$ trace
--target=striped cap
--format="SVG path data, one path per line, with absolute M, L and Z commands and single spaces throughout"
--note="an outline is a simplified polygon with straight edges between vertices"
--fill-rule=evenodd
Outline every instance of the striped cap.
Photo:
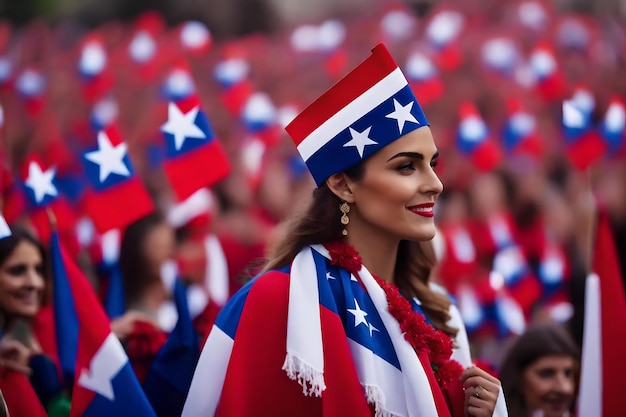
M 383 44 L 379 44 L 372 51 L 372 55 L 339 81 L 298 115 L 286 128 L 318 186 L 333 174 L 341 172 L 357 164 L 391 142 L 416 129 L 429 124 L 404 75 Z

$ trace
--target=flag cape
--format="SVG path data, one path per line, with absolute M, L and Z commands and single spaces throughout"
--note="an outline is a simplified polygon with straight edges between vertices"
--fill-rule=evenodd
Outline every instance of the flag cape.
M 407 416 L 450 415 L 439 388 L 432 389 L 430 378 L 418 376 L 424 370 L 418 357 L 401 335 L 397 322 L 393 325 L 387 318 L 394 320 L 386 310 L 386 299 L 381 288 L 373 299 L 362 285 L 344 269 L 330 265 L 322 246 L 302 250 L 291 266 L 265 273 L 251 281 L 230 300 L 220 314 L 202 352 L 183 412 L 183 417 L 202 416 L 263 416 L 267 415 L 338 416 L 403 415 Z M 383 295 L 384 313 L 375 307 Z M 298 322 L 310 320 L 314 326 L 299 326 Z M 309 277 L 298 275 L 309 270 Z M 311 309 L 319 311 L 317 315 L 310 313 Z M 297 274 L 298 280 L 290 279 Z

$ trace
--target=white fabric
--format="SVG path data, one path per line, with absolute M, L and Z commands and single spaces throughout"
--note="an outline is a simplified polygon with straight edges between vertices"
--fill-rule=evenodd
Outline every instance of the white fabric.
M 200 355 L 185 402 L 181 417 L 195 417 L 199 416 L 210 417 L 214 415 L 221 396 L 228 366 L 234 343 L 232 339 L 217 326 L 213 327 Z
M 363 374 L 363 370 L 373 371 L 372 367 L 361 364 L 355 364 L 361 383 L 368 393 L 379 392 L 377 399 L 385 403 L 374 403 L 377 407 L 377 415 L 391 415 L 403 417 L 430 417 L 438 415 L 428 379 L 414 350 L 404 337 L 398 322 L 387 310 L 388 303 L 385 293 L 366 268 L 362 266 L 359 275 L 363 284 L 384 324 L 392 342 L 402 370 L 401 377 L 401 389 L 397 389 L 398 381 L 389 382 L 383 373 Z M 290 285 L 298 287 L 308 285 L 309 292 L 290 290 L 287 342 L 288 357 L 296 351 L 289 345 L 299 338 L 298 345 L 305 345 L 307 349 L 298 349 L 303 353 L 310 354 L 312 358 L 304 357 L 299 358 L 307 364 L 321 359 L 321 368 L 323 371 L 323 349 L 321 337 L 316 339 L 317 331 L 311 332 L 312 329 L 319 329 L 319 302 L 317 296 L 312 303 L 313 295 L 318 295 L 316 270 L 311 249 L 306 247 L 296 258 L 292 266 Z M 321 245 L 315 245 L 312 248 L 329 259 L 328 251 Z M 308 331 L 290 334 L 292 329 L 306 329 Z M 403 403 L 402 408 L 392 410 L 388 407 Z M 298 314 L 292 316 L 292 311 L 301 310 Z M 354 358 L 356 363 L 360 358 Z
M 602 334 L 600 284 L 599 278 L 597 274 L 593 273 L 586 277 L 585 298 L 585 308 L 583 338 L 581 365 L 581 371 L 580 390 L 578 408 L 578 414 L 581 416 L 602 416 Z
M 205 273 L 205 285 L 210 295 L 211 300 L 220 305 L 224 305 L 227 301 L 230 294 L 228 268 L 225 254 L 221 245 L 218 239 L 214 234 L 210 234 L 204 241 L 205 251 L 207 259 L 207 263 Z
M 311 250 L 308 246 L 296 256 L 291 266 L 289 294 L 287 329 L 287 354 L 283 368 L 291 379 L 298 380 L 303 389 L 304 395 L 314 395 L 320 397 L 326 387 L 323 377 L 324 363 L 323 354 L 319 296 L 316 268 Z

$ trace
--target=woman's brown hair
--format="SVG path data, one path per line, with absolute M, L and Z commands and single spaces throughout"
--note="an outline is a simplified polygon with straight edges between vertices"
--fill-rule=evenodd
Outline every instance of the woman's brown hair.
M 322 184 L 314 191 L 312 200 L 306 212 L 290 221 L 288 225 L 285 238 L 277 247 L 272 258 L 265 266 L 264 271 L 279 268 L 291 263 L 300 250 L 308 245 L 328 243 L 343 238 L 342 233 L 343 226 L 340 221 L 341 213 L 339 209 L 340 200 L 329 188 L 326 184 Z M 435 327 L 452 336 L 456 335 L 458 329 L 446 325 L 450 319 L 449 310 L 451 302 L 446 295 L 433 291 L 428 283 L 430 272 L 435 262 L 428 249 L 423 242 L 412 242 L 404 240 L 400 244 L 397 258 L 394 282 L 404 296 L 408 298 L 417 297 L 420 301 L 425 314 Z M 362 179 L 364 172 L 364 164 L 360 163 L 344 172 L 347 176 L 356 181 Z

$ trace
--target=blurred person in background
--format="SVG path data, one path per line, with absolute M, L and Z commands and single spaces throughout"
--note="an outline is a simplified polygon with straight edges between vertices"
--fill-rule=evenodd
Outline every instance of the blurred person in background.
M 46 252 L 43 246 L 26 230 L 15 228 L 9 236 L 0 239 L 0 311 L 2 336 L 0 340 L 0 386 L 6 394 L 9 412 L 12 416 L 40 416 L 43 411 L 42 404 L 50 417 L 65 416 L 69 415 L 69 400 L 64 392 L 64 387 L 59 375 L 59 370 L 51 357 L 54 353 L 44 352 L 41 346 L 53 346 L 55 341 L 43 339 L 51 338 L 49 333 L 38 331 L 37 315 L 41 312 L 49 282 L 46 277 L 48 269 Z M 37 395 L 33 398 L 31 394 L 33 390 Z
M 567 417 L 572 415 L 576 401 L 580 358 L 579 349 L 569 333 L 559 324 L 547 322 L 530 326 L 525 333 L 518 338 L 509 349 L 500 370 L 500 378 L 505 394 L 510 417 Z
M 174 231 L 162 214 L 155 212 L 129 225 L 125 230 L 121 242 L 119 263 L 124 285 L 124 293 L 126 304 L 126 314 L 112 321 L 112 329 L 125 346 L 131 363 L 140 382 L 144 380 L 153 358 L 166 340 L 168 331 L 172 329 L 176 321 L 168 317 L 163 308 L 171 297 L 162 279 L 162 268 L 174 255 L 175 241 Z

